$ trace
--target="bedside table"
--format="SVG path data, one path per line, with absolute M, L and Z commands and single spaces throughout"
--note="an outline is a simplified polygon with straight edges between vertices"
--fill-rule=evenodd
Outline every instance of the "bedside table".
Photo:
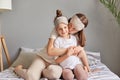
M 10 67 L 11 63 L 10 58 L 8 51 L 5 41 L 4 37 L 1 35 L 0 36 L 0 71 L 3 71 L 4 67 L 3 64 L 2 51 L 2 46 L 4 51 L 4 52 L 6 56 L 7 62 Z

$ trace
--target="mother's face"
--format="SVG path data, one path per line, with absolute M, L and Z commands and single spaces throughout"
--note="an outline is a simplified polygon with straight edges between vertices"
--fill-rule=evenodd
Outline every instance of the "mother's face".
M 74 34 L 78 32 L 80 30 L 77 30 L 75 26 L 71 23 L 68 24 L 69 32 L 70 34 Z

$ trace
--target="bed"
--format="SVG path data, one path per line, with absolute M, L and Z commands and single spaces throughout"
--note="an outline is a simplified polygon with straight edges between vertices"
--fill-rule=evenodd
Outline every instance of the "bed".
M 100 70 L 100 71 L 92 73 L 89 73 L 89 77 L 88 80 L 120 80 L 120 77 L 116 74 L 111 71 L 105 64 L 101 62 L 100 53 L 101 52 L 94 52 L 86 51 L 86 53 L 88 57 L 89 64 L 91 69 L 94 69 L 99 68 Z M 35 57 L 36 53 L 42 49 L 34 49 L 26 48 L 22 47 L 19 55 L 16 60 L 15 60 L 11 66 L 11 67 L 8 68 L 1 72 L 0 73 L 0 80 L 23 80 L 23 79 L 15 74 L 13 70 L 14 70 L 14 66 L 19 65 L 17 64 L 21 64 L 26 68 L 28 68 L 32 61 Z M 42 78 L 39 80 L 49 80 L 46 78 Z M 56 80 L 60 80 L 62 79 L 58 79 Z M 27 60 L 26 58 L 27 56 Z

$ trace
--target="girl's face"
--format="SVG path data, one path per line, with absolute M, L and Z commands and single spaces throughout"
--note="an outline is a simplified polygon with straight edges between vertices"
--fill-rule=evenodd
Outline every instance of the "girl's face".
M 70 34 L 74 34 L 78 32 L 80 30 L 77 30 L 75 26 L 71 23 L 70 22 L 68 26 L 69 28 L 69 32 Z
M 68 25 L 64 24 L 65 23 L 60 23 L 56 28 L 57 31 L 60 36 L 64 37 L 68 37 L 69 31 L 68 29 Z

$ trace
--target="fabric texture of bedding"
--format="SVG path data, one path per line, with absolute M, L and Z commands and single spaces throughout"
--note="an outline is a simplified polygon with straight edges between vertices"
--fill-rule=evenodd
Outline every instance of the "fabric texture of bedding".
M 102 70 L 101 71 L 92 73 L 89 73 L 89 77 L 88 80 L 120 80 L 120 79 L 116 74 L 111 71 L 110 70 L 105 64 L 101 63 L 98 64 L 90 66 L 92 70 L 93 69 L 94 69 L 98 68 Z M 18 76 L 13 72 L 14 68 L 12 67 L 9 68 L 4 70 L 5 71 L 0 72 L 0 80 L 24 80 Z M 39 80 L 49 80 L 46 78 L 42 78 Z M 58 80 L 63 80 L 61 79 L 55 79 Z
M 12 67 L 19 65 L 17 64 L 21 64 L 26 68 L 28 68 L 31 63 L 34 59 L 37 52 L 38 51 L 42 50 L 40 49 L 42 48 L 38 49 L 34 49 L 26 48 L 22 47 L 20 53 L 18 57 L 13 63 L 10 68 L 5 69 L 4 71 L 0 72 L 0 80 L 23 80 L 23 79 L 16 75 L 13 70 L 15 69 Z M 86 51 L 86 53 L 88 57 L 89 64 L 91 69 L 95 69 L 97 68 L 101 69 L 101 71 L 93 73 L 89 73 L 89 79 L 87 80 L 120 80 L 120 79 L 116 74 L 111 71 L 110 70 L 106 65 L 101 62 L 100 53 L 101 52 L 94 52 Z M 42 78 L 39 80 L 49 80 L 46 78 Z M 60 80 L 62 79 L 58 79 L 56 80 Z

